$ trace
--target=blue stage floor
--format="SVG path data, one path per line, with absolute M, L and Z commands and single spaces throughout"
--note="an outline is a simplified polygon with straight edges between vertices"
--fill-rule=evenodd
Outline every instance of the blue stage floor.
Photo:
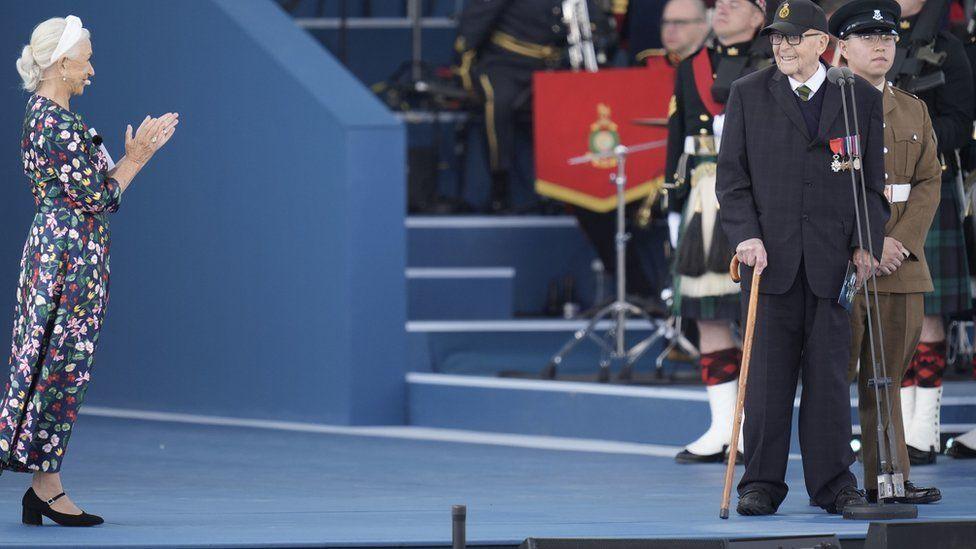
M 551 450 L 393 438 L 96 417 L 88 415 L 79 420 L 64 474 L 67 489 L 82 507 L 106 517 L 106 525 L 90 529 L 21 526 L 19 502 L 29 476 L 6 473 L 0 478 L 0 544 L 7 546 L 87 546 L 91 547 L 230 546 L 450 546 L 451 504 L 468 505 L 468 544 L 515 546 L 527 537 L 718 537 L 769 534 L 836 533 L 843 537 L 864 537 L 868 524 L 846 521 L 808 506 L 797 460 L 790 460 L 791 493 L 777 516 L 760 518 L 732 517 L 728 522 L 717 519 L 723 466 L 679 466 L 667 457 Z M 976 518 L 976 462 L 945 459 L 936 466 L 916 469 L 912 477 L 921 485 L 937 484 L 946 498 L 942 504 L 920 507 L 920 518 Z M 411 437 L 411 428 L 404 428 L 400 436 Z

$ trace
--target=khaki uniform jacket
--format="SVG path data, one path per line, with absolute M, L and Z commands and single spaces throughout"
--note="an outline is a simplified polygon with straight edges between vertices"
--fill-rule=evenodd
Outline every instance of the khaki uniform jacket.
M 912 253 L 892 275 L 877 277 L 878 292 L 899 293 L 930 292 L 934 289 L 924 252 L 925 239 L 940 201 L 941 167 L 937 154 L 937 143 L 926 105 L 918 98 L 887 83 L 883 93 L 885 164 L 885 184 L 912 184 L 908 201 L 891 204 L 891 214 L 885 228 L 885 235 L 898 240 Z

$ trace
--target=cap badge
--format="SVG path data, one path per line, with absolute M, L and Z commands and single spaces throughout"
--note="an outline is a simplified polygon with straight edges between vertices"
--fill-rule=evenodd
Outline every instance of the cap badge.
M 790 11 L 788 3 L 784 2 L 780 8 L 778 12 L 778 17 L 781 19 L 785 19 L 789 17 Z
M 874 10 L 873 19 L 878 21 L 882 21 L 883 17 L 880 10 Z

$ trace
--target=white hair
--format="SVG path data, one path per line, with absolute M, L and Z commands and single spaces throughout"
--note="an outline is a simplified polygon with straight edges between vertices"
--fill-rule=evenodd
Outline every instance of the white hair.
M 29 92 L 35 91 L 41 81 L 43 72 L 59 60 L 51 58 L 57 47 L 60 38 L 67 24 L 65 18 L 51 18 L 37 25 L 32 32 L 29 45 L 24 46 L 20 57 L 15 63 L 23 82 L 23 89 Z M 78 53 L 77 43 L 66 53 L 67 57 L 74 59 Z M 83 29 L 80 41 L 91 37 L 88 29 Z

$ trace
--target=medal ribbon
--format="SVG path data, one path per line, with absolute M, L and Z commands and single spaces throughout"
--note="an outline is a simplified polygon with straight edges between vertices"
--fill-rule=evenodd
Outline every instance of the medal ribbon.
M 849 136 L 831 139 L 829 142 L 830 149 L 834 154 L 844 156 L 849 158 L 855 156 L 860 156 L 859 140 L 857 135 Z

